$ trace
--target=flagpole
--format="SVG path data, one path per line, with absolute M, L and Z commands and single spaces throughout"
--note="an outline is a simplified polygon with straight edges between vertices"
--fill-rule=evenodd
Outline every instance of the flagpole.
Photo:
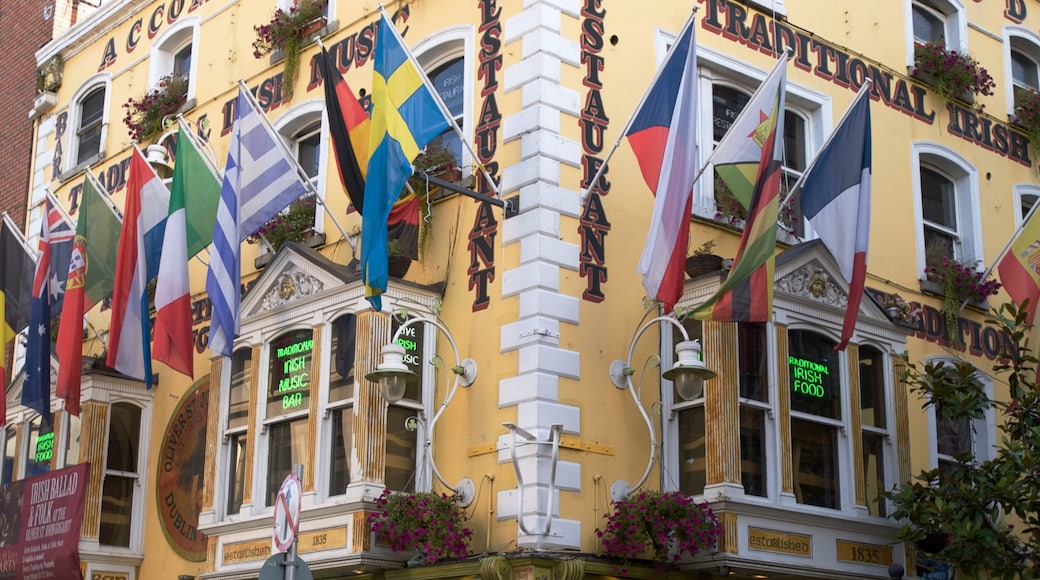
M 14 234 L 19 243 L 29 256 L 33 257 L 34 261 L 38 257 L 36 252 L 32 251 L 29 247 L 28 242 L 23 233 L 16 225 L 10 217 L 7 211 L 3 211 L 1 215 L 3 222 Z
M 189 130 L 184 132 L 197 151 L 205 151 L 207 155 L 200 155 L 216 181 L 219 183 L 221 182 L 221 176 L 219 171 L 216 166 L 215 155 L 208 142 L 201 141 L 193 131 Z M 190 128 L 191 122 L 181 114 L 177 114 L 176 118 L 178 122 L 186 124 Z
M 721 145 L 726 140 L 729 135 L 727 131 L 727 133 L 716 147 L 712 151 L 708 158 L 694 176 L 691 186 L 695 185 L 705 170 L 709 167 Z M 779 59 L 766 77 L 768 78 L 776 71 L 779 66 L 786 66 L 787 60 L 794 56 L 795 53 L 793 47 L 787 47 L 783 58 Z M 750 114 L 749 109 L 745 106 L 738 115 L 736 119 L 730 124 L 731 127 L 738 124 L 746 114 Z
M 56 197 L 50 190 L 45 188 L 45 193 L 46 199 L 50 201 L 52 205 L 59 213 L 62 217 L 70 226 L 75 231 L 75 225 L 71 217 Z
M 985 280 L 997 266 L 1020 234 L 1040 207 L 1040 201 L 1034 204 L 1013 233 L 1001 249 L 993 263 L 985 270 L 980 279 Z M 970 300 L 966 297 L 961 304 L 957 312 L 958 316 Z
M 274 140 L 292 166 L 303 183 L 305 188 L 324 209 L 326 213 L 351 248 L 353 255 L 357 250 L 357 243 L 352 237 L 348 236 L 345 230 L 331 211 L 315 187 L 310 178 L 299 164 L 295 156 L 291 154 L 286 145 L 272 125 L 261 107 L 242 79 L 239 79 L 239 86 L 257 111 L 259 117 L 271 133 L 277 136 Z
M 676 41 L 671 45 L 662 61 L 662 65 L 658 67 L 654 75 L 633 111 L 626 124 L 622 129 L 612 147 L 589 182 L 589 187 L 581 192 L 580 202 L 583 207 L 587 201 L 589 194 L 602 175 L 610 160 L 629 130 L 634 119 L 638 115 L 651 91 L 663 72 L 664 64 L 668 62 L 679 43 Z M 679 40 L 692 24 L 699 7 L 694 6 L 689 17 L 675 38 Z
M 97 192 L 106 203 L 106 204 L 115 217 L 122 223 L 123 215 L 107 191 L 100 183 L 89 168 L 88 168 L 85 173 L 87 179 L 89 179 Z
M 379 9 L 381 14 L 391 25 L 389 29 L 399 43 L 404 49 L 406 56 L 419 73 L 427 89 L 433 96 L 442 114 L 449 121 L 451 126 L 460 140 L 472 157 L 477 167 L 483 175 L 496 196 L 500 196 L 501 192 L 484 165 L 480 161 L 468 139 L 464 135 L 457 123 L 426 74 L 425 71 L 416 59 L 393 25 L 392 21 L 385 11 L 384 7 L 380 2 Z
M 779 205 L 779 209 L 784 208 L 801 187 L 806 177 L 814 167 L 819 157 L 819 152 L 825 150 L 832 141 L 837 130 L 832 130 L 830 134 L 824 143 L 817 152 L 807 168 L 803 171 L 800 177 L 790 189 L 785 197 Z M 835 128 L 840 128 L 856 105 L 860 99 L 867 95 L 872 84 L 872 79 L 866 78 L 852 102 L 846 110 L 835 126 Z

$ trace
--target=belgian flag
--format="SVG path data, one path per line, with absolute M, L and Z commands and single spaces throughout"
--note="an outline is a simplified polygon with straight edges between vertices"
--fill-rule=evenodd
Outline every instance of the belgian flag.
M 319 66 L 323 80 L 326 105 L 335 156 L 341 180 L 351 202 L 359 215 L 363 215 L 365 180 L 369 156 L 369 117 L 339 72 L 334 59 L 323 46 Z

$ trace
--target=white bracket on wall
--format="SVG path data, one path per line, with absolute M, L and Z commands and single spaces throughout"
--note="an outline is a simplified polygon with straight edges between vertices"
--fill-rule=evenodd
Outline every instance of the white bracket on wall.
M 518 506 L 517 517 L 519 526 L 522 532 L 527 535 L 548 535 L 551 529 L 553 517 L 556 476 L 563 424 L 553 424 L 550 429 L 549 439 L 545 441 L 538 440 L 536 435 L 512 423 L 507 422 L 502 425 L 511 430 L 512 438 L 510 448 L 511 458 L 517 478 L 518 486 Z M 529 530 L 524 521 L 524 500 L 525 484 L 523 480 L 523 476 L 518 464 L 516 450 L 518 445 L 530 445 L 552 445 L 551 465 L 547 508 L 544 529 L 538 534 Z M 517 440 L 517 434 L 523 438 L 522 442 Z

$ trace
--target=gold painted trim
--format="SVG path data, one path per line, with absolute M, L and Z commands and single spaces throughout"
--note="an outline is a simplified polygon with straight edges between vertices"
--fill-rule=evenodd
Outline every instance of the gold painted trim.
M 901 355 L 892 354 L 890 358 L 893 366 L 891 379 L 894 386 L 894 404 L 896 444 L 898 475 L 899 483 L 908 482 L 910 478 L 910 444 L 908 403 L 907 394 L 910 387 L 904 379 L 906 367 Z
M 84 513 L 81 528 L 82 539 L 99 539 L 100 509 L 102 501 L 102 489 L 104 469 L 93 467 L 105 465 L 105 442 L 107 441 L 108 405 L 97 401 L 84 401 L 81 407 L 80 461 L 91 464 L 84 507 Z
M 867 506 L 866 482 L 863 461 L 863 450 L 861 388 L 859 368 L 860 364 L 858 346 L 853 344 L 851 348 L 846 348 L 849 383 L 849 392 L 851 412 L 851 425 L 853 448 L 854 488 L 855 504 L 861 506 Z
M 717 377 L 705 382 L 705 431 L 706 481 L 708 485 L 723 483 L 741 483 L 740 465 L 739 428 L 732 427 L 739 424 L 739 374 L 737 357 L 731 355 L 737 350 L 738 332 L 737 323 L 704 321 L 702 333 L 705 341 L 706 365 L 718 373 Z
M 224 357 L 217 357 L 211 360 L 210 369 L 209 404 L 207 422 L 207 440 L 205 450 L 204 473 L 208 474 L 204 479 L 203 486 L 202 511 L 213 511 L 216 493 L 216 481 L 225 479 L 218 474 L 217 458 L 221 439 L 218 435 L 221 431 L 219 421 L 223 391 L 222 390 L 223 367 Z

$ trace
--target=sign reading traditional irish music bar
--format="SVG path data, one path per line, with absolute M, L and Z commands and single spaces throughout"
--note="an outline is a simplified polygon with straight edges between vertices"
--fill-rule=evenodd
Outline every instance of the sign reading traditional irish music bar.
M 64 580 L 81 578 L 78 546 L 90 465 L 84 463 L 0 486 L 0 579 Z
M 207 538 L 198 528 L 205 473 L 205 451 L 209 402 L 209 375 L 195 383 L 180 400 L 162 437 L 160 458 L 156 470 L 156 501 L 161 528 L 169 544 L 181 557 L 193 562 L 200 562 L 206 560 Z
M 280 415 L 306 408 L 309 400 L 311 362 L 313 347 L 313 333 L 309 330 L 295 330 L 282 335 L 271 342 L 271 351 L 269 371 L 268 406 L 268 416 Z

